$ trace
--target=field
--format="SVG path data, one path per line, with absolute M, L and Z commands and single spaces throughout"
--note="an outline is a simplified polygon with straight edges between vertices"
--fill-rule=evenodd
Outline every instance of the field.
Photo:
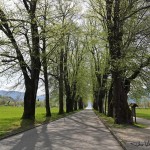
M 140 108 L 136 109 L 137 118 L 138 117 L 148 119 L 150 120 L 150 108 L 142 109 L 144 108 Z
M 24 122 L 21 119 L 21 118 L 23 111 L 23 107 L 4 106 L 0 106 L 0 137 L 1 137 L 9 133 L 13 132 L 17 132 L 31 127 L 31 122 L 28 121 Z M 45 114 L 45 108 L 43 107 L 37 107 L 36 110 L 36 119 L 33 125 L 37 125 L 42 123 L 50 121 L 55 120 L 64 116 L 66 115 L 58 115 L 58 108 L 53 108 L 51 109 L 52 117 L 46 119 Z

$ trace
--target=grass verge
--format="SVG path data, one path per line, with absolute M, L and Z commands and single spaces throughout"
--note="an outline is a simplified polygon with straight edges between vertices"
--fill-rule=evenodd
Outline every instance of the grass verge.
M 115 124 L 114 121 L 114 119 L 110 117 L 108 117 L 104 114 L 97 112 L 99 111 L 94 110 L 94 111 L 99 118 L 103 120 L 103 121 L 108 127 L 113 128 L 127 128 L 133 126 L 131 127 L 145 128 L 147 127 L 147 125 L 136 123 L 134 123 L 133 125 L 123 124 L 118 125 L 120 124 Z

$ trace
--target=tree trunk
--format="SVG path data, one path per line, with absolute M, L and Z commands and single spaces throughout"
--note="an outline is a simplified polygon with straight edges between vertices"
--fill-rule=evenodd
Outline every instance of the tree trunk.
M 31 1 L 30 5 L 30 9 L 29 11 L 29 6 L 26 5 L 28 5 L 25 0 L 24 3 L 29 14 L 31 23 L 30 24 L 31 28 L 32 42 L 32 51 L 30 55 L 31 59 L 31 68 L 30 70 L 31 76 L 29 80 L 29 75 L 27 78 L 27 74 L 23 73 L 24 74 L 25 86 L 26 89 L 24 99 L 24 110 L 22 118 L 25 119 L 34 119 L 35 117 L 35 106 L 37 91 L 38 87 L 39 77 L 41 67 L 40 56 L 39 35 L 38 30 L 38 26 L 35 18 L 36 18 L 35 14 L 36 10 L 36 7 L 37 1 Z M 20 62 L 23 63 L 25 62 Z
M 76 112 L 77 108 L 77 100 L 75 100 L 74 103 L 74 109 Z
M 78 106 L 80 110 L 84 108 L 83 103 L 82 97 L 80 97 L 78 104 Z
M 38 79 L 34 78 L 35 79 L 30 80 L 32 79 L 28 80 L 30 79 L 25 79 L 25 89 L 26 87 L 24 98 L 24 110 L 23 114 L 22 119 L 29 119 L 34 120 L 35 118 L 35 108 L 36 98 L 38 86 Z
M 66 113 L 69 113 L 71 111 L 70 108 L 71 95 L 70 90 L 70 86 L 68 87 L 64 86 L 66 87 Z
M 111 82 L 111 86 L 109 90 L 108 97 L 108 115 L 107 113 L 108 117 L 113 117 L 113 104 L 112 100 L 113 96 L 112 92 L 113 88 L 113 84 Z
M 45 105 L 46 109 L 46 117 L 50 117 L 51 115 L 50 107 L 49 98 L 49 89 L 48 78 L 47 69 L 47 64 L 45 64 L 46 66 L 44 66 L 44 72 L 45 86 L 45 101 L 46 107 Z
M 98 92 L 96 91 L 94 91 L 94 95 L 92 96 L 94 96 L 93 107 L 95 110 L 98 110 L 98 105 L 97 98 Z
M 101 74 L 97 75 L 97 79 L 99 87 L 98 93 L 97 97 L 98 95 L 97 100 L 98 98 L 98 105 L 99 111 L 100 113 L 104 113 L 104 108 L 103 107 L 105 95 L 105 91 L 106 85 L 107 81 L 106 83 L 108 75 L 107 74 L 99 75 Z
M 60 68 L 58 69 L 60 69 L 59 84 L 59 114 L 63 114 L 64 112 L 63 106 L 64 108 L 63 103 L 63 85 L 64 87 L 63 82 L 64 78 L 63 73 L 63 61 L 64 55 L 63 57 L 64 53 L 62 48 L 61 50 L 60 57 Z
M 71 108 L 70 106 L 70 111 L 73 112 L 75 103 L 76 91 L 76 82 L 75 80 L 72 84 L 72 95 L 70 104 Z
M 64 79 L 65 87 L 66 101 L 66 113 L 69 113 L 71 110 L 70 106 L 71 108 L 71 103 L 70 105 L 71 101 L 71 89 L 69 81 L 68 72 L 68 65 L 67 67 L 68 63 L 67 64 L 68 56 L 68 50 L 66 47 L 64 55 Z
M 105 109 L 104 112 L 106 116 L 107 114 L 107 106 L 108 94 L 106 90 L 105 97 Z
M 122 78 L 119 74 L 118 72 L 114 72 L 113 75 L 114 82 L 113 83 L 113 111 L 114 115 L 115 123 L 119 124 L 123 124 L 127 123 L 128 124 L 132 124 L 133 122 L 132 116 L 131 114 L 131 110 L 129 108 L 127 101 L 127 91 L 125 90 L 125 86 Z
M 115 121 L 115 123 L 120 124 L 128 123 L 132 123 L 131 110 L 130 112 L 129 107 L 127 101 L 127 93 L 124 86 L 124 77 L 122 76 L 124 73 L 120 65 L 119 65 L 124 56 L 122 54 L 121 47 L 122 49 L 123 38 L 122 40 L 123 32 L 123 23 L 121 20 L 120 16 L 120 12 L 121 8 L 120 9 L 121 4 L 119 3 L 122 1 L 118 0 L 112 1 L 110 0 L 106 0 L 107 21 L 108 37 L 110 54 L 111 58 L 112 72 L 113 88 L 112 92 L 113 90 L 113 114 Z
M 73 99 L 71 97 L 69 104 L 70 102 L 69 106 L 70 104 L 70 112 L 73 112 L 73 108 L 74 104 Z
M 49 98 L 49 87 L 48 80 L 48 76 L 47 67 L 48 69 L 47 65 L 47 61 L 46 46 L 46 30 L 47 14 L 47 10 L 46 1 L 45 1 L 44 20 L 44 25 L 42 31 L 43 31 L 43 35 L 42 39 L 43 43 L 42 53 L 43 55 L 42 59 L 43 63 L 44 76 L 45 92 L 45 101 L 46 113 L 46 117 L 50 117 L 51 115 L 50 107 Z
M 104 109 L 103 106 L 105 94 L 104 90 L 100 89 L 99 94 L 99 103 L 98 101 L 99 107 L 99 111 L 100 113 L 104 113 Z

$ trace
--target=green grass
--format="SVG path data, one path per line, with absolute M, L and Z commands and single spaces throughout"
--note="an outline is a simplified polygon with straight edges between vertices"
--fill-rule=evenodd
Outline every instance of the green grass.
M 117 128 L 128 128 L 130 126 L 132 125 L 122 124 L 118 125 L 120 124 L 114 124 L 114 119 L 111 117 L 107 117 L 107 116 L 103 114 L 98 112 L 99 111 L 94 110 L 94 111 L 98 117 L 102 119 L 105 123 L 106 124 L 108 125 L 106 126 Z M 135 123 L 131 126 L 141 128 L 146 128 L 147 126 L 147 125 L 136 123 Z
M 134 123 L 134 126 L 140 128 L 147 128 L 149 126 L 147 125 L 146 125 L 138 123 Z
M 108 117 L 104 114 L 97 112 L 99 111 L 94 110 L 94 111 L 98 117 L 102 119 L 105 123 L 106 125 L 107 123 L 107 126 L 111 127 L 122 128 L 128 126 L 126 125 L 122 125 L 114 124 L 114 119 L 112 117 Z
M 39 125 L 46 122 L 53 121 L 57 119 L 61 118 L 69 114 L 58 115 L 58 108 L 53 108 L 51 109 L 52 117 L 48 118 L 45 117 L 45 108 L 43 107 L 37 107 L 36 110 L 36 114 L 35 118 L 36 118 L 34 123 L 33 124 L 30 120 L 22 121 L 21 118 L 23 111 L 23 107 L 19 107 L 5 106 L 0 106 L 0 137 L 2 137 L 8 134 L 14 133 L 30 128 L 34 126 Z
M 150 120 L 150 108 L 145 108 L 147 109 L 141 108 L 140 108 L 136 109 L 137 118 L 138 117 L 148 119 Z

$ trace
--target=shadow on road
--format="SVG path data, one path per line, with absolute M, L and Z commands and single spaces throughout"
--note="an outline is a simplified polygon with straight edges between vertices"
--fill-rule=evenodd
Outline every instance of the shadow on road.
M 37 131 L 35 128 L 33 133 L 29 135 L 29 132 L 28 131 L 23 133 L 23 134 L 20 140 L 15 143 L 15 146 L 10 150 L 34 150 L 35 149 L 35 145 L 37 141 L 38 137 Z
M 38 146 L 46 147 L 51 150 L 52 149 L 51 147 L 51 143 L 49 137 L 47 128 L 48 124 L 46 124 L 40 127 L 29 130 L 23 133 L 21 137 L 17 142 L 17 143 L 12 144 L 15 146 L 10 150 L 34 150 L 38 149 Z M 35 125 L 34 126 L 34 121 L 29 120 L 31 121 L 28 122 L 27 120 L 22 120 L 21 125 L 21 127 L 26 127 L 27 125 L 34 127 Z M 51 118 L 47 118 L 45 122 L 48 122 L 50 119 Z M 39 131 L 40 129 L 40 133 Z

